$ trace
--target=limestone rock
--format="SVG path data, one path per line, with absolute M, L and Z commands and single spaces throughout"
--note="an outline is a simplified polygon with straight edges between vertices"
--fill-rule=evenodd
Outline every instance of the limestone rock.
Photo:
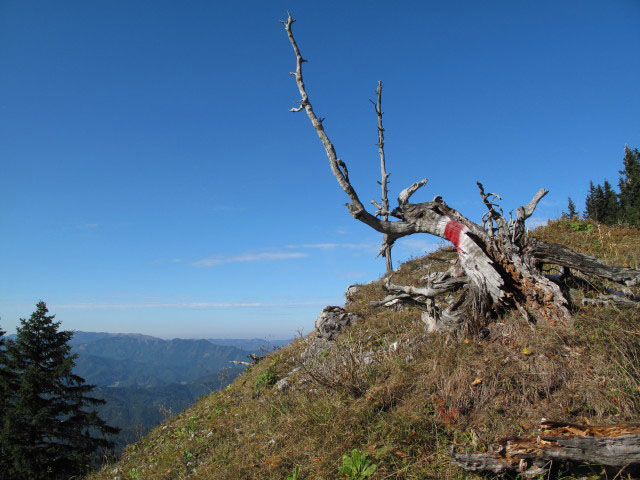
M 315 322 L 315 327 L 319 335 L 320 336 L 328 340 L 334 340 L 341 332 L 344 328 L 353 324 L 359 317 L 357 314 L 351 313 L 346 311 L 342 308 L 337 306 L 326 306 L 323 310 Z
M 351 285 L 346 289 L 345 293 L 346 305 L 350 304 L 355 302 L 358 293 L 361 289 L 363 285 L 353 284 L 355 285 Z

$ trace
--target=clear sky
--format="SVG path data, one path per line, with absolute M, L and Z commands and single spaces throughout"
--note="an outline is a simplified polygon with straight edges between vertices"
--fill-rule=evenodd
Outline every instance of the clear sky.
M 3 0 L 0 4 L 0 326 L 12 333 L 20 317 L 28 317 L 38 300 L 44 300 L 66 329 L 142 333 L 166 337 L 292 337 L 299 328 L 309 332 L 323 305 L 341 303 L 347 285 L 376 279 L 385 272 L 383 259 L 374 259 L 380 239 L 374 231 L 350 218 L 343 204 L 347 199 L 330 172 L 324 151 L 304 113 L 289 113 L 299 97 L 293 78 L 294 58 L 280 19 L 292 10 L 298 42 L 306 59 L 305 79 L 311 99 L 364 201 L 379 198 L 376 120 L 371 104 L 377 80 L 383 80 L 387 155 L 393 195 L 423 176 L 430 181 L 412 200 L 427 201 L 437 194 L 477 222 L 483 212 L 475 182 L 503 195 L 505 211 L 526 203 L 541 186 L 552 191 L 538 208 L 533 224 L 559 216 L 571 195 L 581 210 L 589 180 L 617 182 L 625 144 L 640 148 L 640 1 L 623 1 L 333 1 L 59 1 Z M 394 251 L 396 260 L 417 256 L 440 242 L 426 235 L 402 240 Z

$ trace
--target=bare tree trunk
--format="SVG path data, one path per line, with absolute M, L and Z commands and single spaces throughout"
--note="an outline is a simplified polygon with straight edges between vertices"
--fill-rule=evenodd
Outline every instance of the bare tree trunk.
M 383 234 L 383 245 L 379 253 L 387 256 L 387 269 L 391 268 L 390 249 L 398 238 L 418 233 L 426 233 L 449 240 L 457 250 L 458 262 L 445 272 L 429 275 L 426 288 L 393 285 L 388 281 L 387 288 L 398 299 L 409 300 L 425 309 L 424 319 L 430 330 L 480 331 L 490 318 L 512 308 L 516 308 L 530 321 L 547 320 L 565 322 L 571 322 L 570 300 L 562 283 L 543 274 L 542 264 L 550 263 L 569 267 L 630 286 L 640 285 L 640 271 L 607 266 L 590 257 L 578 254 L 567 248 L 530 239 L 526 236 L 525 222 L 533 213 L 540 200 L 549 192 L 541 188 L 528 204 L 518 208 L 516 218 L 507 221 L 495 200 L 502 200 L 497 194 L 485 193 L 483 184 L 477 183 L 481 198 L 487 209 L 480 226 L 469 220 L 437 196 L 432 201 L 415 204 L 408 202 L 412 195 L 428 182 L 425 178 L 404 189 L 398 196 L 398 206 L 390 211 L 387 196 L 387 175 L 384 153 L 384 130 L 382 126 L 381 96 L 382 84 L 378 84 L 378 100 L 375 105 L 378 117 L 379 151 L 381 159 L 381 174 L 382 204 L 372 201 L 378 209 L 374 215 L 367 211 L 349 180 L 346 163 L 337 156 L 336 149 L 326 133 L 321 120 L 315 114 L 304 84 L 302 66 L 305 62 L 292 32 L 293 18 L 289 15 L 287 20 L 283 22 L 296 57 L 296 71 L 291 73 L 295 78 L 301 98 L 293 112 L 305 111 L 325 148 L 332 173 L 352 203 L 346 204 L 353 217 Z M 458 291 L 457 296 L 443 309 L 434 302 L 434 297 Z M 389 221 L 390 216 L 394 217 L 399 221 Z
M 388 221 L 389 213 L 388 188 L 388 179 L 389 175 L 386 170 L 386 163 L 384 147 L 384 132 L 383 123 L 382 100 L 382 82 L 379 80 L 376 92 L 377 94 L 377 100 L 374 104 L 378 122 L 378 146 L 380 159 L 381 173 L 381 181 L 379 182 L 381 187 L 381 197 L 382 203 L 378 204 L 374 201 L 371 202 L 379 208 L 377 213 L 384 221 Z M 388 235 L 383 234 L 383 243 L 379 253 L 386 259 L 386 272 L 390 274 L 393 270 L 391 251 L 393 244 L 389 239 Z

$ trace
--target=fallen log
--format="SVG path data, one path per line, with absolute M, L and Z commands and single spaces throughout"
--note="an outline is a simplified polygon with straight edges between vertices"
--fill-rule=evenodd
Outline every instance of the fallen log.
M 468 471 L 487 471 L 495 473 L 519 472 L 529 477 L 545 473 L 552 467 L 554 462 L 597 465 L 623 468 L 633 466 L 640 466 L 640 424 L 619 424 L 607 426 L 589 426 L 549 421 L 544 419 L 541 423 L 541 431 L 537 436 L 504 438 L 486 453 L 458 453 L 454 445 L 451 451 L 452 463 Z

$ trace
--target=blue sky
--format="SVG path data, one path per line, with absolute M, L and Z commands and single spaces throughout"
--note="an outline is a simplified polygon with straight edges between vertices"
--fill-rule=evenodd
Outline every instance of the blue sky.
M 137 332 L 166 337 L 292 337 L 298 329 L 309 331 L 323 305 L 343 303 L 342 293 L 349 284 L 377 279 L 384 271 L 384 260 L 374 258 L 380 239 L 375 232 L 351 219 L 343 205 L 347 200 L 329 170 L 324 152 L 305 115 L 288 112 L 299 98 L 291 72 L 296 64 L 280 20 L 293 11 L 297 40 L 308 62 L 305 73 L 309 95 L 363 200 L 379 198 L 375 116 L 371 104 L 377 80 L 383 80 L 387 157 L 393 195 L 421 177 L 430 181 L 413 199 L 425 202 L 437 194 L 476 222 L 483 212 L 474 182 L 503 195 L 505 211 L 527 202 L 541 186 L 551 191 L 536 211 L 534 223 L 559 216 L 571 195 L 581 209 L 589 180 L 617 182 L 625 144 L 640 148 L 640 61 L 640 1 L 545 1 L 295 2 L 59 1 L 4 0 L 0 5 L 0 156 L 1 168 L 0 325 L 11 333 L 42 298 L 65 328 L 92 331 Z M 425 235 L 402 240 L 394 251 L 396 261 L 418 255 L 441 242 Z

